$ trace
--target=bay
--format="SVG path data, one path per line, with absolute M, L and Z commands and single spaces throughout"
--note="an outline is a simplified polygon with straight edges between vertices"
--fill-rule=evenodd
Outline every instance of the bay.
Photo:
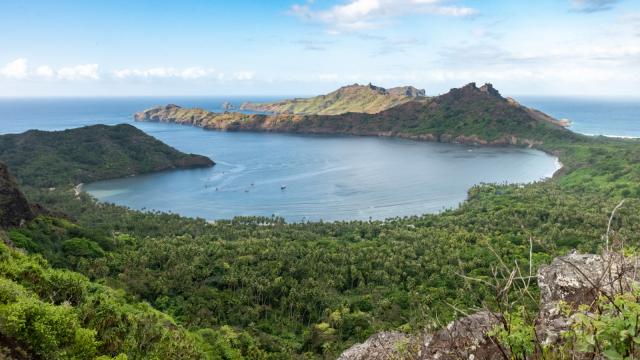
M 523 183 L 540 180 L 553 174 L 559 166 L 555 158 L 536 150 L 474 147 L 459 145 L 416 142 L 397 139 L 339 136 L 314 136 L 279 134 L 218 132 L 170 124 L 134 123 L 132 113 L 157 105 L 172 103 L 190 107 L 195 106 L 218 112 L 226 100 L 237 107 L 244 101 L 273 101 L 276 97 L 135 97 L 131 98 L 0 98 L 0 133 L 18 133 L 29 129 L 58 130 L 100 123 L 108 124 L 129 123 L 180 150 L 209 156 L 218 163 L 214 168 L 165 172 L 113 180 L 86 185 L 84 189 L 102 201 L 112 202 L 138 209 L 167 211 L 211 220 L 231 218 L 235 216 L 281 216 L 290 221 L 321 220 L 364 220 L 433 213 L 456 206 L 465 199 L 467 190 L 475 184 L 484 182 L 503 183 Z M 639 104 L 633 99 L 550 98 L 531 97 L 517 99 L 524 104 L 572 121 L 572 130 L 590 134 L 640 137 Z

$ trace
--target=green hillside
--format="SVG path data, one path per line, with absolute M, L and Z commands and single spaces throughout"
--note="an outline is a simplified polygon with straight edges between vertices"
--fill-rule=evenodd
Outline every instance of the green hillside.
M 184 154 L 148 135 L 131 125 L 122 124 L 114 126 L 97 125 L 68 130 L 52 132 L 33 130 L 20 134 L 0 135 L 0 162 L 6 163 L 21 184 L 40 187 L 50 187 L 66 184 L 75 184 L 170 169 L 211 166 L 215 164 L 209 159 L 200 155 Z

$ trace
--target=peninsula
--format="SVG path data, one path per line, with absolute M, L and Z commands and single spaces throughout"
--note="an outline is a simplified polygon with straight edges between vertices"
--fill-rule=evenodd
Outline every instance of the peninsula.
M 241 131 L 258 131 L 321 134 L 341 134 L 396 137 L 419 140 L 480 145 L 523 145 L 531 147 L 551 139 L 575 139 L 581 137 L 565 128 L 567 124 L 539 111 L 528 108 L 509 98 L 504 97 L 489 83 L 478 88 L 474 82 L 460 88 L 451 89 L 447 94 L 431 97 L 417 97 L 376 113 L 352 112 L 335 115 L 309 114 L 269 114 L 217 113 L 198 108 L 190 109 L 171 104 L 142 111 L 134 115 L 135 121 L 168 122 L 196 126 L 214 130 Z

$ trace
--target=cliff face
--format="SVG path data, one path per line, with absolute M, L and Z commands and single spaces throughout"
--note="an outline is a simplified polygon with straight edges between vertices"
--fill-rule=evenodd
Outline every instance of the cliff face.
M 34 215 L 28 202 L 23 194 L 20 190 L 16 182 L 10 175 L 6 165 L 0 163 L 0 229 L 5 229 L 9 227 L 20 226 L 23 222 L 28 221 L 34 218 Z
M 300 98 L 271 103 L 244 103 L 240 109 L 282 114 L 323 115 L 337 115 L 351 112 L 368 113 L 376 113 L 407 102 L 424 98 L 426 92 L 411 86 L 398 87 L 387 89 L 370 84 L 366 85 L 355 84 L 343 87 L 331 93 L 310 98 Z
M 572 140 L 579 136 L 565 129 L 559 122 L 547 115 L 534 111 L 503 97 L 489 83 L 479 88 L 472 83 L 460 88 L 454 89 L 443 95 L 406 102 L 375 114 L 359 113 L 347 113 L 339 115 L 308 115 L 276 114 L 272 115 L 227 113 L 215 113 L 200 109 L 188 109 L 173 105 L 159 107 L 136 113 L 133 117 L 138 121 L 158 121 L 192 125 L 210 129 L 234 131 L 267 131 L 324 134 L 342 134 L 398 137 L 418 140 L 485 145 L 517 145 L 534 146 L 550 139 Z
M 177 168 L 208 167 L 214 164 L 212 160 L 203 156 L 183 153 L 165 144 L 130 125 L 123 124 L 114 126 L 97 125 L 68 130 L 51 132 L 31 130 L 21 134 L 0 135 L 0 160 L 5 162 L 21 184 L 40 187 L 52 187 L 57 185 L 82 183 Z

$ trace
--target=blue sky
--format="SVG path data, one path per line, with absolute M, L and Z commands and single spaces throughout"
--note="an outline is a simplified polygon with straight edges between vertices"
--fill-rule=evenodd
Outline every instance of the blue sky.
M 0 96 L 237 95 L 309 95 L 327 92 L 345 84 L 370 82 L 383 86 L 412 85 L 426 89 L 429 94 L 438 94 L 473 81 L 480 83 L 490 82 L 507 95 L 591 95 L 640 96 L 640 1 L 636 0 L 335 0 L 218 1 L 214 0 L 152 1 L 28 1 L 0 1 Z

